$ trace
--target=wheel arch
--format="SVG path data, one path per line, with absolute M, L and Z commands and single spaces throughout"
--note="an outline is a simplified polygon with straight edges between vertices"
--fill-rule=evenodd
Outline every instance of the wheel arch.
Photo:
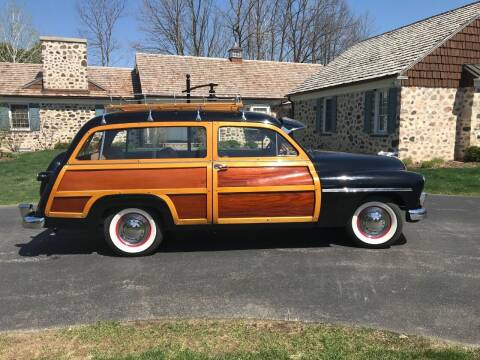
M 96 200 L 90 209 L 87 218 L 90 222 L 95 222 L 106 217 L 112 212 L 117 209 L 128 207 L 135 207 L 154 210 L 161 220 L 164 227 L 169 228 L 175 226 L 173 210 L 175 213 L 175 209 L 172 204 L 168 204 L 168 200 L 158 196 L 149 194 L 119 194 L 115 195 L 109 195 L 103 196 Z

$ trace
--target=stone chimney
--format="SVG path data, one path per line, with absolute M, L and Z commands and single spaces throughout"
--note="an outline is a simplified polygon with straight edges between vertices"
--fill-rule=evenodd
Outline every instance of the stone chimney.
M 39 38 L 41 42 L 43 70 L 43 90 L 72 91 L 88 92 L 87 69 L 87 41 L 84 39 L 43 36 Z
M 243 51 L 241 47 L 236 43 L 235 44 L 232 48 L 231 47 L 228 51 L 228 56 L 230 61 L 232 62 L 241 63 L 243 59 Z

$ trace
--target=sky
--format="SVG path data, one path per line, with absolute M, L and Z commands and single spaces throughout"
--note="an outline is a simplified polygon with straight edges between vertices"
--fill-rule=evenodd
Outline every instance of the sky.
M 372 22 L 372 35 L 378 34 L 454 8 L 469 4 L 472 0 L 403 0 L 399 1 L 391 0 L 346 0 L 356 13 L 368 12 Z M 33 24 L 40 35 L 72 37 L 78 37 L 80 25 L 76 12 L 76 0 L 17 0 L 31 16 Z M 120 43 L 121 49 L 118 54 L 114 65 L 132 67 L 134 63 L 134 51 L 131 46 L 135 42 L 140 40 L 142 36 L 138 29 L 138 23 L 135 14 L 140 1 L 136 0 L 127 0 L 127 8 L 126 15 L 120 21 L 117 28 L 117 38 Z M 0 0 L 0 7 L 4 5 L 7 0 Z

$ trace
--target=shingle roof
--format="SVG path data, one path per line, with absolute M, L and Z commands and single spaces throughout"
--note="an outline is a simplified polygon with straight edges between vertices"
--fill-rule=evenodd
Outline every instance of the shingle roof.
M 48 96 L 52 97 L 67 96 L 73 96 L 64 91 L 43 93 L 41 88 L 25 86 L 36 80 L 41 81 L 42 77 L 42 64 L 10 63 L 0 63 L 0 95 Z M 106 90 L 93 90 L 86 94 L 80 96 L 99 97 L 106 97 L 110 96 L 117 97 L 132 97 L 137 86 L 134 78 L 132 69 L 125 68 L 103 67 L 88 67 L 88 79 L 101 88 Z
M 108 93 L 114 96 L 132 97 L 137 91 L 138 86 L 136 76 L 133 75 L 133 69 L 129 68 L 103 67 L 98 67 L 90 66 L 88 69 L 88 79 L 99 85 L 103 88 L 107 90 Z
M 217 94 L 240 95 L 244 98 L 282 99 L 292 90 L 318 71 L 322 65 L 266 61 L 244 60 L 240 62 L 233 62 L 228 59 L 184 56 L 136 53 L 136 63 L 143 94 L 150 95 L 164 96 L 181 95 L 181 91 L 185 89 L 185 74 L 191 74 L 192 86 L 213 82 L 220 84 L 216 89 Z M 193 95 L 208 95 L 208 87 L 194 91 Z
M 422 59 L 449 38 L 462 29 L 480 15 L 480 3 L 476 2 L 471 4 L 425 19 L 365 40 L 351 47 L 294 90 L 292 93 L 301 93 L 361 81 L 395 75 L 403 72 Z

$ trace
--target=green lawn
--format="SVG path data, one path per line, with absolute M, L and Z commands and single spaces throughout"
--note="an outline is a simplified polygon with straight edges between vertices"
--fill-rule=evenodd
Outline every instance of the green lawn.
M 303 359 L 391 359 L 436 359 L 440 360 L 480 359 L 480 349 L 458 345 L 421 337 L 401 335 L 397 333 L 370 329 L 295 322 L 221 320 L 165 320 L 154 322 L 123 323 L 109 322 L 65 329 L 4 333 L 0 334 L 0 359 L 102 359 L 143 360 L 164 359 L 193 360 L 222 359 L 226 360 L 247 359 L 251 360 L 264 359 L 272 360 Z
M 41 171 L 45 170 L 50 162 L 61 150 L 51 150 L 31 153 L 26 153 L 15 155 L 13 159 L 0 160 L 0 204 L 16 204 L 22 202 L 37 202 L 38 198 L 39 184 L 36 180 L 36 174 Z M 472 195 L 480 196 L 480 166 L 472 168 L 437 168 L 433 169 L 413 168 L 410 170 L 421 173 L 426 177 L 426 192 L 433 194 Z
M 5 159 L 0 161 L 0 204 L 17 204 L 21 202 L 38 202 L 39 196 L 39 183 L 36 179 L 37 173 L 45 170 L 51 161 L 61 150 L 53 150 L 49 151 L 42 151 L 29 153 L 15 154 L 13 159 Z
M 446 168 L 424 169 L 416 168 L 410 170 L 412 171 L 420 173 L 424 175 L 426 180 L 426 189 L 427 193 L 436 194 L 468 195 L 480 196 L 480 166 L 472 168 Z

